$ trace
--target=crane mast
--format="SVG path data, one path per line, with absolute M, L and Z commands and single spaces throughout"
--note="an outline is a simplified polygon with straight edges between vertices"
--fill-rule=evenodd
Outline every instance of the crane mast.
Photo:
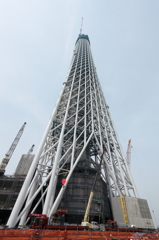
M 131 144 L 131 140 L 132 139 L 128 140 L 128 143 L 126 155 L 126 160 L 129 167 L 130 170 L 131 160 L 131 148 L 132 148 Z
M 11 146 L 8 151 L 5 155 L 5 156 L 2 160 L 0 164 L 0 175 L 3 175 L 5 171 L 5 169 L 15 149 L 21 137 L 25 127 L 26 123 L 27 122 L 25 122 L 20 129 Z
M 83 20 L 83 16 L 82 18 L 81 25 L 80 34 L 79 35 L 83 34 L 82 33 Z
M 89 217 L 90 209 L 92 202 L 94 194 L 94 190 L 96 185 L 97 179 L 101 169 L 103 157 L 104 151 L 106 150 L 104 147 L 103 152 L 101 156 L 100 162 L 98 168 L 95 178 L 92 189 L 90 193 L 89 199 L 87 205 L 83 221 L 82 221 L 81 225 L 86 227 L 91 228 L 93 227 L 92 224 L 89 223 Z
M 28 155 L 30 155 L 33 151 L 35 145 L 32 145 L 27 154 Z

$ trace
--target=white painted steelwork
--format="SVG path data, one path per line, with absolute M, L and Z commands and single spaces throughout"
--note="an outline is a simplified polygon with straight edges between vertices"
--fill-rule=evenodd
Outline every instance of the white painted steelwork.
M 42 194 L 33 211 L 35 211 L 38 205 L 42 203 L 42 213 L 50 217 L 57 209 L 65 191 L 70 178 L 85 151 L 89 152 L 89 157 L 94 167 L 98 164 L 104 148 L 105 148 L 102 165 L 101 176 L 108 186 L 110 197 L 123 196 L 132 196 L 137 197 L 138 195 L 120 144 L 109 112 L 109 108 L 106 103 L 97 75 L 91 52 L 89 39 L 87 35 L 81 34 L 77 40 L 66 82 L 64 83 L 64 87 L 50 120 L 38 150 L 27 176 L 16 203 L 7 224 L 10 227 L 14 227 L 20 219 L 20 225 L 25 224 L 31 205 L 38 194 Z M 66 182 L 61 188 L 58 194 L 55 194 L 59 174 L 66 174 Z M 25 205 L 20 213 L 20 211 L 25 202 Z

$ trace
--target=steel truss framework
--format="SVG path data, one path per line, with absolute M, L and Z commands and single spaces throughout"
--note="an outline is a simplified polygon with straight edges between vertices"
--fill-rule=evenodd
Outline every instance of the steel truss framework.
M 70 67 L 67 78 L 62 91 L 58 100 L 47 127 L 36 155 L 27 176 L 16 203 L 7 224 L 8 226 L 13 227 L 20 221 L 20 225 L 25 224 L 31 205 L 38 194 L 42 194 L 32 212 L 35 212 L 38 205 L 42 203 L 42 213 L 50 217 L 57 209 L 65 191 L 70 178 L 81 157 L 87 149 L 94 167 L 95 163 L 99 163 L 100 158 L 105 148 L 102 166 L 101 176 L 106 183 L 109 189 L 109 194 L 110 198 L 117 196 L 132 196 L 137 197 L 138 195 L 126 161 L 123 154 L 121 146 L 110 115 L 109 108 L 106 103 L 97 75 L 91 52 L 89 39 L 87 35 L 81 34 L 77 40 Z M 66 174 L 66 182 L 61 189 L 55 198 L 55 193 L 58 176 L 64 173 Z M 22 206 L 24 206 L 22 211 L 20 212 Z

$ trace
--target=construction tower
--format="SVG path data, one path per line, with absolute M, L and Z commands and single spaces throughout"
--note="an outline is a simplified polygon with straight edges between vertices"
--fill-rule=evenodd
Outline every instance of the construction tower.
M 67 78 L 63 88 L 42 139 L 39 147 L 10 217 L 7 224 L 9 227 L 13 227 L 17 224 L 22 225 L 27 224 L 29 212 L 45 214 L 51 219 L 53 215 L 59 208 L 66 209 L 74 215 L 83 214 L 83 210 L 87 203 L 90 187 L 93 183 L 93 180 L 100 162 L 100 158 L 103 153 L 103 159 L 100 173 L 98 177 L 93 200 L 90 212 L 90 216 L 97 215 L 99 211 L 99 221 L 110 217 L 110 212 L 105 213 L 109 206 L 108 197 L 110 201 L 110 206 L 114 219 L 120 218 L 116 214 L 116 207 L 121 213 L 123 222 L 128 223 L 132 222 L 128 212 L 130 212 L 126 204 L 132 199 L 137 202 L 138 194 L 127 163 L 124 156 L 113 122 L 110 115 L 109 108 L 107 104 L 99 82 L 91 51 L 89 37 L 81 33 L 76 42 Z M 101 212 L 105 212 L 104 217 Z M 140 216 L 141 220 L 144 217 Z
M 5 172 L 6 167 L 8 163 L 9 162 L 11 157 L 12 157 L 14 150 L 15 152 L 15 148 L 16 148 L 19 141 L 23 133 L 26 123 L 27 122 L 25 122 L 20 129 L 10 148 L 7 153 L 6 153 L 4 158 L 2 160 L 0 164 L 0 175 L 3 175 Z

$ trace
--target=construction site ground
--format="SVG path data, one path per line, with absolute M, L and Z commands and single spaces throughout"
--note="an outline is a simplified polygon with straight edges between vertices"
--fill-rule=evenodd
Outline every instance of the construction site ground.
M 73 230 L 46 230 L 36 229 L 24 230 L 16 229 L 18 230 L 12 229 L 4 229 L 0 230 L 0 240 L 52 240 L 104 240 L 112 239 L 121 240 L 119 239 L 128 240 L 134 240 L 132 239 L 141 240 L 147 240 L 152 239 L 159 240 L 159 233 L 148 233 L 128 232 L 123 232 L 115 231 L 117 232 L 111 231 L 93 231 L 87 230 L 83 231 Z

